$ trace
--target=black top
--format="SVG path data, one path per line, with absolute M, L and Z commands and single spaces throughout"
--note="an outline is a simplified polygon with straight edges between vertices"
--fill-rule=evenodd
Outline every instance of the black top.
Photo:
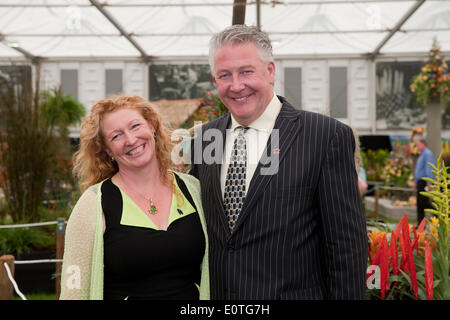
M 196 212 L 189 214 L 170 223 L 166 231 L 146 227 L 130 226 L 121 224 L 123 201 L 120 189 L 109 179 L 102 184 L 102 207 L 106 223 L 106 229 L 104 235 L 104 300 L 119 299 L 178 299 L 199 299 L 199 292 L 195 284 L 200 284 L 200 268 L 205 249 L 205 239 L 198 213 Z M 185 196 L 195 209 L 195 205 L 182 180 L 177 177 L 178 183 Z M 124 208 L 128 210 L 136 208 Z

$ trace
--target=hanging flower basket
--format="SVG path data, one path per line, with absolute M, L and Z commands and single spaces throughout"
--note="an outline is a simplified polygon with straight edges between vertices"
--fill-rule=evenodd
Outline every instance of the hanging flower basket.
M 421 70 L 421 72 L 414 77 L 410 87 L 416 101 L 426 107 L 431 102 L 439 102 L 445 106 L 446 101 L 450 100 L 450 76 L 448 72 L 448 67 L 444 59 L 441 59 L 441 52 L 436 40 L 429 54 L 429 59 L 425 63 Z

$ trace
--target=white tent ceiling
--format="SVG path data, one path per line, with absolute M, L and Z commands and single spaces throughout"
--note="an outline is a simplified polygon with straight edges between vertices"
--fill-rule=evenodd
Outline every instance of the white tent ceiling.
M 208 52 L 208 42 L 211 35 L 232 23 L 233 0 L 107 0 L 1 0 L 0 5 L 0 58 L 36 57 L 53 59 L 102 58 L 154 58 L 205 57 Z M 267 1 L 260 0 L 260 20 L 262 29 L 268 31 L 273 42 L 275 56 L 343 55 L 358 56 L 374 54 L 425 54 L 430 48 L 435 37 L 443 52 L 450 52 L 450 1 L 417 1 L 397 0 L 385 1 L 359 0 L 345 1 L 341 0 Z M 245 24 L 256 25 L 257 18 L 255 1 L 247 0 Z

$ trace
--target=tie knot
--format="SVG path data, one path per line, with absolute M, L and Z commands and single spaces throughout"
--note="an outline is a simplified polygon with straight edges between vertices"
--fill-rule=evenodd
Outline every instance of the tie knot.
M 242 132 L 243 133 L 245 134 L 246 132 L 249 128 L 250 127 L 237 126 L 235 130 L 237 130 L 238 134 Z

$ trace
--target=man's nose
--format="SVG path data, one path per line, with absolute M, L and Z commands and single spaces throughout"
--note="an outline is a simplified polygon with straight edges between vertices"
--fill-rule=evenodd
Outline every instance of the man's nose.
M 231 84 L 230 89 L 235 92 L 239 92 L 243 90 L 245 87 L 244 83 L 240 77 L 236 75 L 235 74 L 232 78 L 232 80 Z

